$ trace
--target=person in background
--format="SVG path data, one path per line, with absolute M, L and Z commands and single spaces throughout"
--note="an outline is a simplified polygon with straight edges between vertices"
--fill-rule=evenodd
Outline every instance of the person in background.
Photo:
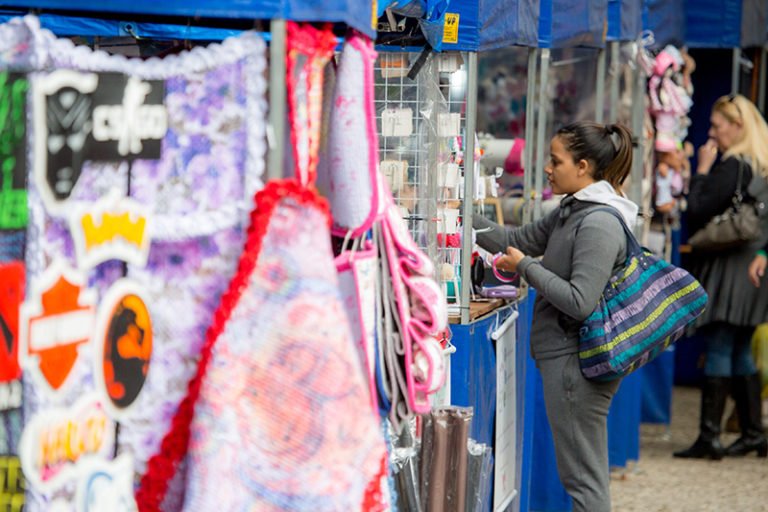
M 710 297 L 708 308 L 695 324 L 706 341 L 704 376 L 698 437 L 691 447 L 674 453 L 674 457 L 720 459 L 725 455 L 740 456 L 755 451 L 759 457 L 768 457 L 768 445 L 761 423 L 760 380 L 751 352 L 751 339 L 756 326 L 768 320 L 768 294 L 759 292 L 750 282 L 746 270 L 756 252 L 768 243 L 768 221 L 764 217 L 762 224 L 763 236 L 756 242 L 728 250 L 693 255 L 690 271 L 703 285 Z M 742 95 L 720 97 L 713 106 L 708 141 L 699 149 L 697 174 L 692 177 L 687 207 L 689 232 L 694 233 L 731 206 L 741 167 L 743 191 L 747 197 L 768 203 L 768 126 L 754 105 Z M 726 448 L 720 444 L 721 423 L 726 400 L 730 391 L 734 398 L 742 434 L 738 440 Z M 716 163 L 719 153 L 722 159 Z
M 478 229 L 477 243 L 490 253 L 505 253 L 497 261 L 497 269 L 518 273 L 537 290 L 531 338 L 531 351 L 542 376 L 546 413 L 552 430 L 559 476 L 566 490 L 572 498 L 575 512 L 610 512 L 607 416 L 611 401 L 619 386 L 619 381 L 604 383 L 587 380 L 581 373 L 578 358 L 579 329 L 584 319 L 592 313 L 611 275 L 624 266 L 627 252 L 626 236 L 620 221 L 609 212 L 593 210 L 609 205 L 619 212 L 627 225 L 635 226 L 638 207 L 622 195 L 620 190 L 631 169 L 632 155 L 632 136 L 624 126 L 581 122 L 561 128 L 551 142 L 551 159 L 545 170 L 553 193 L 566 195 L 557 208 L 539 220 L 521 227 L 508 229 L 480 216 L 473 216 L 473 227 Z

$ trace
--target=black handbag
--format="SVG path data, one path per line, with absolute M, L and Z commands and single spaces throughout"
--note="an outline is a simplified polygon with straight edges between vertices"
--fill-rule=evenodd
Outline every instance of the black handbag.
M 743 162 L 740 160 L 736 190 L 733 197 L 731 206 L 723 213 L 715 216 L 705 226 L 694 233 L 689 239 L 689 244 L 694 251 L 720 251 L 733 248 L 758 240 L 762 234 L 761 223 L 761 216 L 765 205 L 761 202 L 746 201 L 742 192 Z

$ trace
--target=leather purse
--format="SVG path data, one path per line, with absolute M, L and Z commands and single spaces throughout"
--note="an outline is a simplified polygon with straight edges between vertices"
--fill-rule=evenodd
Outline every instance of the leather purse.
M 759 239 L 762 233 L 760 218 L 765 205 L 761 202 L 746 201 L 742 192 L 743 163 L 740 160 L 736 190 L 733 197 L 733 204 L 723 213 L 715 216 L 705 226 L 694 233 L 688 240 L 693 250 L 700 251 L 720 251 L 734 248 Z

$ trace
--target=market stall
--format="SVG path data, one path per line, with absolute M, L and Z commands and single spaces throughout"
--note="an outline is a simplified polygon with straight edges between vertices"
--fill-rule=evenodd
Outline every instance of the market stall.
M 12 326 L 10 342 L 19 362 L 7 381 L 15 391 L 4 412 L 8 479 L 3 490 L 7 503 L 30 510 L 132 510 L 135 482 L 142 481 L 135 499 L 140 509 L 175 508 L 181 495 L 189 507 L 205 507 L 213 489 L 228 486 L 230 500 L 279 505 L 290 490 L 294 506 L 310 507 L 319 499 L 332 508 L 375 510 L 387 503 L 389 494 L 381 478 L 388 472 L 374 390 L 361 369 L 371 362 L 358 358 L 337 286 L 326 206 L 313 189 L 317 162 L 319 73 L 339 41 L 330 30 L 273 21 L 270 38 L 251 30 L 254 16 L 290 16 L 290 7 L 273 5 L 274 11 L 242 11 L 250 20 L 245 28 L 215 21 L 205 26 L 170 22 L 162 27 L 142 23 L 141 5 L 109 6 L 132 14 L 130 22 L 58 16 L 47 10 L 45 23 L 67 36 L 126 35 L 138 40 L 155 30 L 168 38 L 208 40 L 233 35 L 222 42 L 188 51 L 183 44 L 163 59 L 133 60 L 77 45 L 42 28 L 37 18 L 13 19 L 2 28 L 4 78 L 12 108 L 6 121 L 15 137 L 3 147 L 14 152 L 3 175 L 3 287 L 3 320 Z M 398 269 L 397 277 L 416 287 L 429 307 L 419 309 L 402 293 L 394 303 L 401 315 L 423 315 L 409 320 L 412 356 L 422 357 L 444 317 L 430 309 L 434 282 L 396 219 L 376 218 L 393 242 L 391 256 L 412 266 Z M 440 379 L 430 358 L 403 385 L 410 413 Z M 324 8 L 315 20 L 347 23 L 370 34 L 371 12 L 355 19 L 354 10 Z M 265 172 L 267 132 L 283 134 L 283 114 L 288 113 L 291 145 L 273 144 L 270 172 Z M 232 16 L 232 12 L 185 5 L 164 15 Z M 300 495 L 291 479 L 312 459 L 328 470 L 303 477 Z M 225 473 L 255 460 L 260 467 L 243 482 Z M 286 440 L 278 431 L 289 423 L 307 434 Z M 271 124 L 267 122 L 266 69 L 271 70 Z M 309 116 L 295 106 L 304 91 L 311 96 Z M 233 446 L 223 430 L 255 437 Z M 346 54 L 339 65 L 359 81 L 366 70 L 345 65 Z M 348 92 L 361 108 L 366 104 L 363 86 Z M 174 479 L 183 458 L 187 484 Z M 201 442 L 210 435 L 219 441 L 214 452 Z M 272 61 L 267 69 L 265 39 L 271 40 Z M 273 464 L 297 469 L 279 477 Z M 299 262 L 309 254 L 314 260 L 310 270 Z M 343 426 L 345 437 L 324 435 Z M 48 8 L 19 2 L 16 8 Z M 355 273 L 362 256 L 349 265 Z M 274 100 L 280 89 L 286 101 Z M 343 217 L 334 213 L 336 228 Z

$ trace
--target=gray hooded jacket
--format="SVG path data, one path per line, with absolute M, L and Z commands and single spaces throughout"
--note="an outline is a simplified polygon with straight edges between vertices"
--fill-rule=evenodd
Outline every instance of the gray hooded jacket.
M 527 256 L 518 264 L 518 272 L 537 292 L 531 336 L 531 353 L 535 359 L 545 359 L 578 352 L 579 325 L 592 313 L 606 284 L 613 273 L 623 267 L 626 259 L 626 237 L 618 219 L 607 212 L 589 212 L 606 204 L 616 208 L 630 228 L 635 225 L 638 208 L 634 203 L 615 193 L 611 185 L 601 180 L 562 200 L 559 208 L 536 222 L 514 229 L 506 228 L 479 216 L 474 216 L 473 225 L 474 229 L 491 228 L 491 231 L 477 233 L 477 243 L 490 253 L 505 252 L 508 246 L 520 249 Z M 533 259 L 542 255 L 541 260 Z

